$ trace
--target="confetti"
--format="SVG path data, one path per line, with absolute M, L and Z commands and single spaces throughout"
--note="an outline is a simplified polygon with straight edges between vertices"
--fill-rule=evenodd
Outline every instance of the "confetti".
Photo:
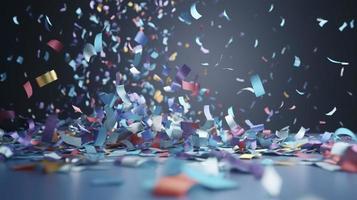
M 265 92 L 263 85 L 259 76 L 260 75 L 252 75 L 250 79 L 254 92 L 256 96 L 257 97 L 262 96 L 266 93 Z
M 49 46 L 58 53 L 62 51 L 63 47 L 63 44 L 59 41 L 55 39 L 51 40 L 46 44 Z
M 57 80 L 57 75 L 55 71 L 53 70 L 50 71 L 45 73 L 40 76 L 39 75 L 36 79 L 36 81 L 39 87 L 42 87 L 56 80 Z
M 96 52 L 99 53 L 103 50 L 102 41 L 102 33 L 98 33 L 95 38 L 94 45 L 94 47 Z
M 294 57 L 294 64 L 292 64 L 296 67 L 300 67 L 301 63 L 301 61 L 299 57 L 295 56 Z
M 340 33 L 341 32 L 345 30 L 344 29 L 348 26 L 347 22 L 344 22 L 339 28 Z
M 27 97 L 28 98 L 30 98 L 32 96 L 33 92 L 31 84 L 28 80 L 23 86 L 25 90 Z
M 83 54 L 86 61 L 89 62 L 92 56 L 97 55 L 97 54 L 93 45 L 88 43 L 86 44 L 85 45 L 83 50 Z
M 11 19 L 13 19 L 14 24 L 19 25 L 20 25 L 19 20 L 18 22 L 17 16 L 15 16 Z
M 148 38 L 146 36 L 143 31 L 138 31 L 134 39 L 136 42 L 142 45 L 144 45 L 148 42 Z
M 321 18 L 317 18 L 316 20 L 320 23 L 318 24 L 321 28 L 322 27 L 328 22 L 328 20 Z
M 348 62 L 344 62 L 335 60 L 328 57 L 325 57 L 332 63 L 344 65 L 349 65 L 349 63 Z
M 269 166 L 265 168 L 263 176 L 261 180 L 261 182 L 263 186 L 269 194 L 269 195 L 273 196 L 277 196 L 281 193 L 280 192 L 282 185 L 282 180 L 281 178 L 274 168 L 270 166 Z
M 195 3 L 193 4 L 192 4 L 190 9 L 190 13 L 193 18 L 197 20 L 201 18 L 203 16 L 197 11 L 196 7 L 196 3 Z
M 325 114 L 327 116 L 332 116 L 337 110 L 337 109 L 335 106 L 332 110 Z

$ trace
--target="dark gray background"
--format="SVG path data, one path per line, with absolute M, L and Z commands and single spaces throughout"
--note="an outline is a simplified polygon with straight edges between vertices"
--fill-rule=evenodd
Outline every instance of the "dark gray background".
M 193 70 L 187 80 L 194 80 L 196 74 L 202 87 L 210 88 L 216 101 L 206 100 L 202 102 L 191 101 L 194 110 L 202 110 L 205 103 L 215 106 L 210 111 L 216 116 L 225 115 L 228 107 L 233 105 L 238 123 L 243 124 L 245 119 L 250 119 L 254 124 L 265 123 L 266 127 L 275 130 L 290 124 L 294 132 L 302 126 L 311 128 L 313 132 L 333 131 L 342 125 L 353 130 L 357 131 L 356 108 L 356 51 L 357 29 L 346 28 L 342 33 L 337 29 L 345 21 L 349 23 L 352 19 L 356 19 L 356 8 L 355 1 L 327 1 L 323 0 L 307 1 L 235 1 L 210 1 L 197 2 L 197 9 L 204 16 L 189 26 L 176 19 L 181 12 L 188 11 L 194 1 L 177 1 L 176 12 L 170 17 L 154 21 L 159 28 L 158 35 L 165 28 L 170 29 L 169 52 L 178 51 L 177 60 L 171 64 L 167 62 L 165 56 L 160 56 L 157 65 L 167 64 L 172 70 L 172 74 L 176 74 L 175 67 L 187 64 Z M 7 1 L 2 4 L 1 24 L 0 73 L 7 72 L 7 81 L 0 83 L 1 99 L 0 108 L 12 109 L 25 116 L 30 116 L 26 109 L 31 107 L 38 120 L 44 120 L 44 110 L 37 109 L 38 102 L 53 103 L 59 108 L 65 108 L 65 112 L 60 113 L 60 117 L 75 116 L 69 106 L 73 104 L 90 113 L 92 109 L 84 107 L 84 100 L 80 98 L 71 99 L 61 94 L 58 89 L 67 85 L 76 83 L 73 79 L 73 72 L 64 61 L 64 54 L 51 54 L 50 60 L 46 63 L 35 58 L 38 49 L 48 49 L 45 43 L 37 41 L 40 34 L 45 42 L 56 37 L 65 44 L 64 52 L 69 52 L 74 55 L 82 50 L 84 42 L 80 42 L 78 46 L 71 46 L 73 25 L 76 21 L 75 9 L 81 7 L 85 16 L 78 22 L 83 26 L 93 31 L 100 31 L 100 27 L 94 27 L 86 20 L 91 12 L 87 1 L 67 1 L 67 13 L 60 13 L 59 9 L 63 6 L 63 1 Z M 34 87 L 34 96 L 28 100 L 21 86 L 27 79 L 22 75 L 25 71 L 31 79 L 36 77 L 53 67 L 60 77 L 59 81 L 40 89 Z M 250 87 L 249 77 L 254 74 L 259 74 L 264 81 L 264 86 L 267 94 L 258 99 L 248 91 L 236 96 L 236 92 L 245 87 Z M 135 13 L 128 13 L 124 18 L 118 21 L 122 38 L 127 36 L 134 37 L 138 30 L 131 21 Z M 41 13 L 49 16 L 54 27 L 49 33 L 43 26 L 35 21 Z M 283 110 L 272 117 L 270 122 L 264 122 L 267 116 L 263 110 L 267 105 L 271 109 L 277 110 L 282 100 L 286 102 Z M 90 93 L 94 96 L 98 90 L 110 91 L 113 87 L 91 84 L 88 92 L 78 89 L 80 94 Z M 341 66 L 328 62 L 326 56 L 348 62 L 343 78 L 339 77 Z M 24 55 L 25 61 L 22 66 L 5 60 L 10 55 L 20 55 Z M 99 58 L 95 58 L 90 67 L 93 74 L 103 74 Z M 210 50 L 210 54 L 204 55 L 195 43 L 195 36 L 201 36 L 204 46 Z M 128 57 L 122 56 L 122 61 L 111 75 L 114 79 L 115 71 L 127 72 L 124 67 L 129 66 Z M 164 50 L 160 40 L 155 42 L 149 42 L 145 49 L 156 48 L 159 52 Z M 295 89 L 301 90 L 306 80 L 308 84 L 306 94 L 310 93 L 309 98 L 296 94 Z M 154 5 L 154 1 L 148 1 L 148 14 L 154 16 L 158 8 Z M 293 67 L 294 55 L 301 57 L 302 64 L 300 68 Z M 323 28 L 318 27 L 317 16 L 329 20 Z M 231 22 L 217 16 L 224 10 L 230 15 Z M 14 25 L 11 18 L 17 14 L 22 26 Z M 332 116 L 325 116 L 335 105 L 338 111 Z M 190 48 L 184 48 L 177 45 L 178 41 L 190 44 Z M 229 48 L 223 47 L 233 35 L 234 41 Z M 285 27 L 280 27 L 281 17 L 286 19 Z M 282 91 L 287 91 L 291 98 L 285 99 Z M 236 82 L 236 77 L 246 79 L 244 83 Z M 295 104 L 298 109 L 291 111 L 286 109 Z M 30 4 L 33 17 L 25 10 Z M 253 47 L 255 38 L 259 40 L 258 48 Z M 167 94 L 167 96 L 176 96 L 189 93 L 181 92 L 177 94 Z M 1 125 L 9 129 L 16 127 L 12 124 Z M 127 86 L 128 92 L 141 90 Z M 286 53 L 282 56 L 280 52 L 283 47 L 287 47 Z M 269 14 L 268 9 L 273 2 L 274 10 Z M 214 67 L 222 54 L 222 61 L 218 66 Z M 201 66 L 202 61 L 210 63 L 208 67 Z M 270 59 L 273 52 L 277 53 L 276 59 Z M 319 125 L 319 120 L 326 121 L 327 125 Z M 226 67 L 233 68 L 234 71 L 222 70 Z M 254 107 L 250 109 L 252 101 L 256 101 Z M 348 96 L 347 91 L 353 92 L 353 96 Z M 262 56 L 268 59 L 268 63 L 262 60 Z M 204 75 L 204 68 L 207 68 L 207 76 Z M 273 72 L 273 81 L 268 77 Z M 213 19 L 215 26 L 209 26 Z M 160 76 L 161 67 L 157 67 Z M 147 27 L 147 34 L 152 34 Z M 296 117 L 296 125 L 292 124 Z M 312 52 L 317 47 L 317 53 Z M 116 62 L 114 55 L 112 62 Z M 221 25 L 221 30 L 216 26 Z M 241 32 L 245 35 L 240 37 Z

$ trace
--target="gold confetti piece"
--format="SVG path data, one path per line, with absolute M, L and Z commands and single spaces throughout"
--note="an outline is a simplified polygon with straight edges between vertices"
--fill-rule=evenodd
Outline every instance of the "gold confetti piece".
M 170 58 L 169 56 L 169 61 L 175 61 L 176 60 L 177 52 L 173 52 L 175 53 L 171 54 Z
M 154 80 L 160 82 L 163 80 L 156 74 L 154 74 L 153 79 Z
M 41 87 L 42 87 L 56 80 L 57 80 L 57 75 L 55 71 L 53 70 L 50 71 L 37 77 L 36 80 L 36 81 L 40 88 Z
M 163 100 L 163 95 L 162 95 L 160 90 L 157 90 L 154 95 L 154 99 L 159 103 L 161 103 Z
M 289 98 L 289 95 L 285 90 L 284 93 L 283 93 L 285 97 L 285 98 Z
M 262 155 L 260 154 L 242 154 L 241 156 L 240 154 L 240 159 L 249 159 L 249 160 L 254 158 L 258 158 Z

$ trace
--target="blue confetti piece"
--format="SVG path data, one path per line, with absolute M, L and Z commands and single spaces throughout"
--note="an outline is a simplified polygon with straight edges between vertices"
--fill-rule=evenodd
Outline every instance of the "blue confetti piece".
M 143 31 L 139 31 L 136 35 L 134 40 L 138 43 L 142 45 L 145 45 L 148 41 L 148 39 L 145 35 Z
M 95 38 L 94 44 L 95 50 L 95 51 L 99 53 L 100 52 L 103 50 L 102 41 L 102 33 L 98 33 Z
M 254 75 L 252 76 L 251 76 L 250 80 L 256 96 L 257 97 L 261 96 L 265 94 L 265 91 L 261 80 L 259 76 L 260 75 Z

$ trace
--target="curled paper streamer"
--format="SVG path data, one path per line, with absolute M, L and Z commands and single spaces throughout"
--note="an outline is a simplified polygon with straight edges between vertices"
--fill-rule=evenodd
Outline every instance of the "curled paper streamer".
M 191 6 L 190 10 L 191 16 L 195 19 L 197 20 L 203 16 L 197 11 L 196 7 L 196 3 L 195 3 Z
M 335 106 L 331 111 L 325 114 L 327 116 L 332 116 L 337 110 L 337 109 Z
M 41 87 L 42 87 L 58 79 L 57 75 L 55 71 L 56 70 L 52 70 L 42 75 L 37 77 L 36 80 L 36 81 L 40 88 Z
M 344 65 L 349 65 L 349 63 L 347 62 L 339 61 L 332 59 L 328 57 L 325 57 L 332 63 Z

